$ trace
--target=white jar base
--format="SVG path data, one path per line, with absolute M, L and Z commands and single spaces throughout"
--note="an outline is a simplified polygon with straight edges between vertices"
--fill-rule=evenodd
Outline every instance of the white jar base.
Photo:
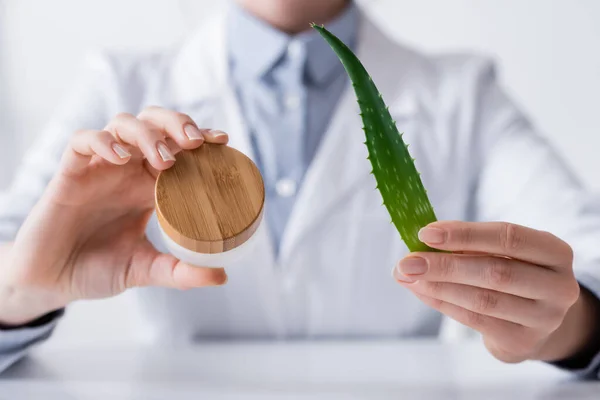
M 191 265 L 200 267 L 223 268 L 232 266 L 249 257 L 256 245 L 261 227 L 260 225 L 256 232 L 244 243 L 234 249 L 219 253 L 208 254 L 195 252 L 181 246 L 175 242 L 161 229 L 160 230 L 166 246 L 170 253 L 178 259 Z

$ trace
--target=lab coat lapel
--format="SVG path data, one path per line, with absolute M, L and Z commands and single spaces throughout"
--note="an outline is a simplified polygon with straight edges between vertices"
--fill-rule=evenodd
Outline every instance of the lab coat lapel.
M 328 214 L 335 211 L 336 207 L 344 207 L 344 201 L 361 185 L 370 183 L 375 191 L 376 182 L 370 173 L 371 167 L 367 159 L 368 154 L 357 103 L 353 89 L 348 85 L 313 161 L 307 172 L 283 238 L 280 251 L 280 263 L 285 266 L 288 260 L 294 257 L 294 252 L 300 249 L 302 241 L 308 237 L 313 230 L 323 229 L 327 222 Z M 406 71 L 410 68 L 413 57 L 409 51 L 395 43 L 380 31 L 364 14 L 361 19 L 357 54 L 371 74 L 387 102 L 399 100 L 399 108 L 395 115 L 410 120 L 414 111 L 414 100 L 411 93 L 408 89 Z M 404 65 L 404 68 L 390 70 L 387 65 Z M 389 63 L 381 63 L 382 54 Z M 347 224 L 353 224 L 350 219 Z
M 169 67 L 165 69 L 166 79 L 164 84 L 154 89 L 157 101 L 149 101 L 153 104 L 158 104 L 190 115 L 200 127 L 223 130 L 229 134 L 230 140 L 229 145 L 254 159 L 254 154 L 235 91 L 230 81 L 226 37 L 226 11 L 209 19 L 188 42 L 183 44 Z M 283 333 L 282 311 L 279 306 L 278 292 L 273 290 L 278 285 L 277 276 L 274 272 L 275 257 L 270 236 L 269 228 L 264 221 L 257 233 L 258 237 L 257 254 L 250 260 L 246 260 L 246 265 L 230 268 L 229 273 L 231 287 L 236 289 L 238 293 L 248 290 L 248 282 L 260 295 L 264 318 L 270 326 L 270 331 L 279 338 Z
M 254 158 L 248 132 L 244 123 L 234 89 L 231 84 L 229 77 L 229 68 L 227 52 L 226 27 L 226 10 L 208 19 L 204 24 L 188 41 L 183 44 L 172 65 L 166 70 L 167 78 L 163 88 L 157 88 L 164 105 L 188 114 L 202 127 L 222 130 L 228 133 L 230 137 L 229 145 L 239 150 L 250 157 Z

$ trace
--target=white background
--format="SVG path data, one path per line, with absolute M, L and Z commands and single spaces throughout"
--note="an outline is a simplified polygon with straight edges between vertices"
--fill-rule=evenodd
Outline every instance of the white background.
M 591 188 L 600 190 L 600 121 L 600 0 L 366 0 L 367 7 L 400 40 L 428 52 L 475 51 L 489 54 L 499 61 L 501 77 L 507 89 L 529 114 L 541 131 L 549 136 L 576 171 Z M 68 86 L 84 53 L 95 48 L 140 48 L 152 50 L 164 48 L 198 25 L 221 3 L 213 0 L 0 0 L 0 189 L 7 185 L 25 148 L 33 141 Z M 79 304 L 73 307 L 55 336 L 54 342 L 65 341 L 130 340 L 139 322 L 129 295 L 112 300 Z

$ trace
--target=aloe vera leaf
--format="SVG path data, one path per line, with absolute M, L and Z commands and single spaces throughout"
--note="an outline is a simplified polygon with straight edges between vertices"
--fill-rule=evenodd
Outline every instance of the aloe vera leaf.
M 339 58 L 347 72 L 354 88 L 360 108 L 369 156 L 368 158 L 372 166 L 372 173 L 375 178 L 385 206 L 390 214 L 392 221 L 410 251 L 436 251 L 418 240 L 418 233 L 421 228 L 435 221 L 436 217 L 412 157 L 381 95 L 372 79 L 356 55 L 338 38 L 322 26 L 311 24 L 327 42 Z

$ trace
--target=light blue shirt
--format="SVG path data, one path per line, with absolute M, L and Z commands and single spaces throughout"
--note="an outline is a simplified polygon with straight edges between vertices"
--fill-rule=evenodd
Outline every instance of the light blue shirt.
M 274 243 L 274 248 L 278 250 L 281 239 L 307 170 L 314 156 L 336 106 L 347 84 L 347 76 L 338 58 L 316 31 L 311 30 L 292 36 L 278 30 L 238 6 L 233 6 L 228 23 L 228 46 L 232 79 L 251 135 L 256 161 L 265 181 L 266 193 L 266 210 L 265 215 Z M 346 10 L 332 22 L 328 23 L 328 28 L 350 47 L 355 47 L 359 16 L 355 4 L 351 3 Z

